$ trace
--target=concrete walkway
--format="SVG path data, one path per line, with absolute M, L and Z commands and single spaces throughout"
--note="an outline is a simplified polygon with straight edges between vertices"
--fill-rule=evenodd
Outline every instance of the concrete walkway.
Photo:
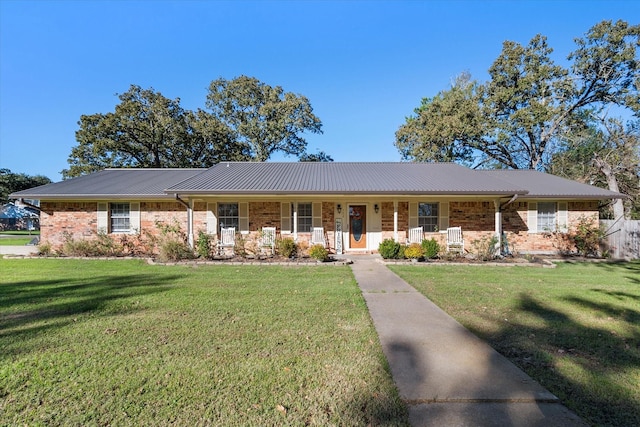
M 37 254 L 39 250 L 38 246 L 4 246 L 0 245 L 0 255 L 17 255 L 28 256 Z
M 401 397 L 408 403 L 411 425 L 419 426 L 586 426 L 587 424 L 561 404 L 558 399 L 484 342 L 478 338 L 379 262 L 379 256 L 353 256 L 352 269 L 364 296 Z

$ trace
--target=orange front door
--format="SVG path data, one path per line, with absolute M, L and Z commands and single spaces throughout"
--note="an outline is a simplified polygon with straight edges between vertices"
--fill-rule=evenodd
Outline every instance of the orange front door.
M 349 224 L 350 246 L 351 249 L 366 249 L 367 245 L 366 240 L 366 205 L 355 205 L 349 207 Z

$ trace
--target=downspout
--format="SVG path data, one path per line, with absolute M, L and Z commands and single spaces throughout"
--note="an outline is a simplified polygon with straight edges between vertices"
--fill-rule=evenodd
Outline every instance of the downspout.
M 193 249 L 194 247 L 193 224 L 193 215 L 192 200 L 188 203 L 181 199 L 177 193 L 174 198 L 181 204 L 187 208 L 187 216 L 188 214 L 187 223 L 187 237 L 189 246 Z

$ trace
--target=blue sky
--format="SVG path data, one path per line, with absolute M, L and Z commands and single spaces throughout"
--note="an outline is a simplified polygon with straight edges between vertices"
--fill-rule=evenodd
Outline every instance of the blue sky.
M 249 75 L 273 86 L 308 97 L 323 126 L 323 135 L 307 135 L 308 151 L 324 150 L 337 161 L 400 161 L 400 156 L 394 145 L 394 133 L 423 98 L 448 88 L 453 77 L 466 70 L 482 81 L 506 39 L 526 44 L 537 32 L 547 36 L 557 62 L 562 63 L 574 47 L 573 38 L 582 36 L 591 26 L 604 19 L 622 19 L 637 25 L 640 15 L 640 1 L 330 1 L 32 1 L 0 0 L 0 167 L 31 175 L 42 174 L 57 182 L 73 145 L 80 115 L 111 112 L 119 101 L 116 94 L 125 92 L 131 84 L 153 88 L 169 98 L 180 98 L 184 109 L 204 108 L 208 84 L 215 79 Z M 271 160 L 296 160 L 277 156 Z

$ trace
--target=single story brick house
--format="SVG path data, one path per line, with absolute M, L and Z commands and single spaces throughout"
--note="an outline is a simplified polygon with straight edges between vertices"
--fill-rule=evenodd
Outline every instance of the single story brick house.
M 278 237 L 290 237 L 298 241 L 311 241 L 313 227 L 323 227 L 326 245 L 335 253 L 375 252 L 383 238 L 405 243 L 410 228 L 423 227 L 423 238 L 443 239 L 447 227 L 461 227 L 466 243 L 504 233 L 513 252 L 557 252 L 557 240 L 549 236 L 571 230 L 582 217 L 598 221 L 598 201 L 626 197 L 618 193 L 532 170 L 474 170 L 451 163 L 334 162 L 321 163 L 267 162 L 224 162 L 207 169 L 108 169 L 95 173 L 14 193 L 11 198 L 40 199 L 41 217 L 41 240 L 56 245 L 62 243 L 65 234 L 80 238 L 90 238 L 100 232 L 113 234 L 124 233 L 157 232 L 157 222 L 180 224 L 192 244 L 201 230 L 218 238 L 221 227 L 233 227 L 248 239 L 258 238 L 263 227 L 275 227 Z

